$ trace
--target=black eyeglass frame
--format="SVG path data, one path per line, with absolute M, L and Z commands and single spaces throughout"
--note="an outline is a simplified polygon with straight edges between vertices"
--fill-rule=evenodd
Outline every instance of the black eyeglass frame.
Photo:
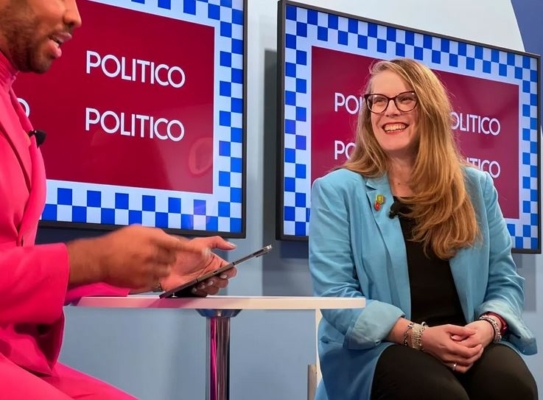
M 390 104 L 390 101 L 394 101 L 396 107 L 399 111 L 404 112 L 409 112 L 416 108 L 418 104 L 418 97 L 415 91 L 404 91 L 393 97 L 389 97 L 383 94 L 377 93 L 368 93 L 363 96 L 365 101 L 366 105 L 370 111 L 375 114 L 381 114 L 385 113 L 388 108 Z M 381 112 L 377 112 L 373 111 L 369 99 L 373 96 L 377 96 L 381 96 L 387 99 L 387 104 L 385 108 Z M 402 109 L 401 106 L 398 105 L 397 98 L 406 94 L 413 94 L 415 99 L 414 105 L 411 109 L 407 110 Z

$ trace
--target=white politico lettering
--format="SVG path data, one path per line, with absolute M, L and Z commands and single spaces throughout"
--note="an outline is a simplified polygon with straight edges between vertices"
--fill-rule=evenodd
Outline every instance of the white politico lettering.
M 484 117 L 472 114 L 468 114 L 452 112 L 453 122 L 452 126 L 453 130 L 459 130 L 463 132 L 497 136 L 501 133 L 501 122 L 496 118 Z
M 89 74 L 96 72 L 101 72 L 107 77 L 112 79 L 117 78 L 128 81 L 143 83 L 156 84 L 166 87 L 172 87 L 178 89 L 184 86 L 186 82 L 186 76 L 184 70 L 178 66 L 171 66 L 162 63 L 158 65 L 154 62 L 146 60 L 134 59 L 129 59 L 111 54 L 101 56 L 97 51 L 87 50 L 86 61 L 86 73 Z
M 334 96 L 334 111 L 337 112 L 343 107 L 349 114 L 354 115 L 358 113 L 362 104 L 363 98 L 352 95 L 345 96 L 344 94 L 336 92 Z
M 86 108 L 85 130 L 89 132 L 93 126 L 101 129 L 107 134 L 117 134 L 127 137 L 157 139 L 163 141 L 168 141 L 179 142 L 185 137 L 185 129 L 183 124 L 177 120 L 169 120 L 165 118 L 155 118 L 151 116 L 136 114 L 118 113 L 108 110 L 101 112 L 93 108 Z
M 345 158 L 349 159 L 351 154 L 355 147 L 355 143 L 351 142 L 347 144 L 341 141 L 335 139 L 334 144 L 334 160 L 338 160 L 339 157 L 343 155 Z

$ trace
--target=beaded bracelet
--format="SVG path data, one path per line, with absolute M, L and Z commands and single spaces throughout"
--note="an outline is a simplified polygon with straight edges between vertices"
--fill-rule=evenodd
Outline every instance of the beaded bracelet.
M 501 323 L 501 328 L 500 333 L 502 336 L 503 337 L 506 332 L 508 328 L 507 323 L 504 318 L 500 316 L 500 315 L 493 312 L 488 312 L 483 315 L 487 315 L 493 317 L 497 319 L 497 321 Z
M 422 324 L 416 324 L 413 328 L 412 341 L 411 346 L 412 348 L 420 351 L 424 351 L 423 347 L 422 346 L 422 336 L 424 331 L 427 325 L 423 322 Z
M 489 322 L 492 326 L 494 331 L 494 335 L 493 342 L 495 343 L 500 342 L 502 338 L 498 324 L 494 317 L 492 317 L 488 315 L 483 315 L 479 317 L 479 320 L 481 320 Z
M 404 333 L 403 338 L 403 342 L 404 346 L 409 346 L 408 339 L 408 335 L 410 330 L 413 328 L 414 324 L 413 322 L 410 322 L 407 327 Z
M 424 321 L 422 324 L 415 324 L 414 322 L 410 322 L 407 327 L 404 333 L 403 338 L 403 342 L 404 346 L 407 346 L 420 351 L 424 351 L 422 345 L 422 335 L 427 325 Z M 408 335 L 411 330 L 411 337 Z

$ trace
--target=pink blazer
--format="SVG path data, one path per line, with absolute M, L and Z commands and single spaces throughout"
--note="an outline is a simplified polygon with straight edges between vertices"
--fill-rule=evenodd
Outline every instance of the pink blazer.
M 55 364 L 61 347 L 64 325 L 63 306 L 79 297 L 91 295 L 128 295 L 128 290 L 99 284 L 81 287 L 68 291 L 69 262 L 66 244 L 35 245 L 38 222 L 45 203 L 46 180 L 43 159 L 34 137 L 29 138 L 27 133 L 33 129 L 10 87 L 0 87 L 0 353 L 18 365 L 33 372 L 48 375 Z

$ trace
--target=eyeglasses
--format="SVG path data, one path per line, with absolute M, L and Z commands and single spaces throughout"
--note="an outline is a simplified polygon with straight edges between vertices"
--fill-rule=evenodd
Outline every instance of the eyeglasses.
M 365 100 L 368 108 L 371 112 L 377 114 L 381 114 L 385 112 L 389 105 L 390 101 L 394 101 L 396 108 L 400 111 L 404 112 L 408 112 L 412 110 L 416 107 L 418 100 L 415 91 L 409 91 L 407 92 L 403 92 L 394 97 L 389 97 L 382 94 L 367 94 L 363 96 Z

